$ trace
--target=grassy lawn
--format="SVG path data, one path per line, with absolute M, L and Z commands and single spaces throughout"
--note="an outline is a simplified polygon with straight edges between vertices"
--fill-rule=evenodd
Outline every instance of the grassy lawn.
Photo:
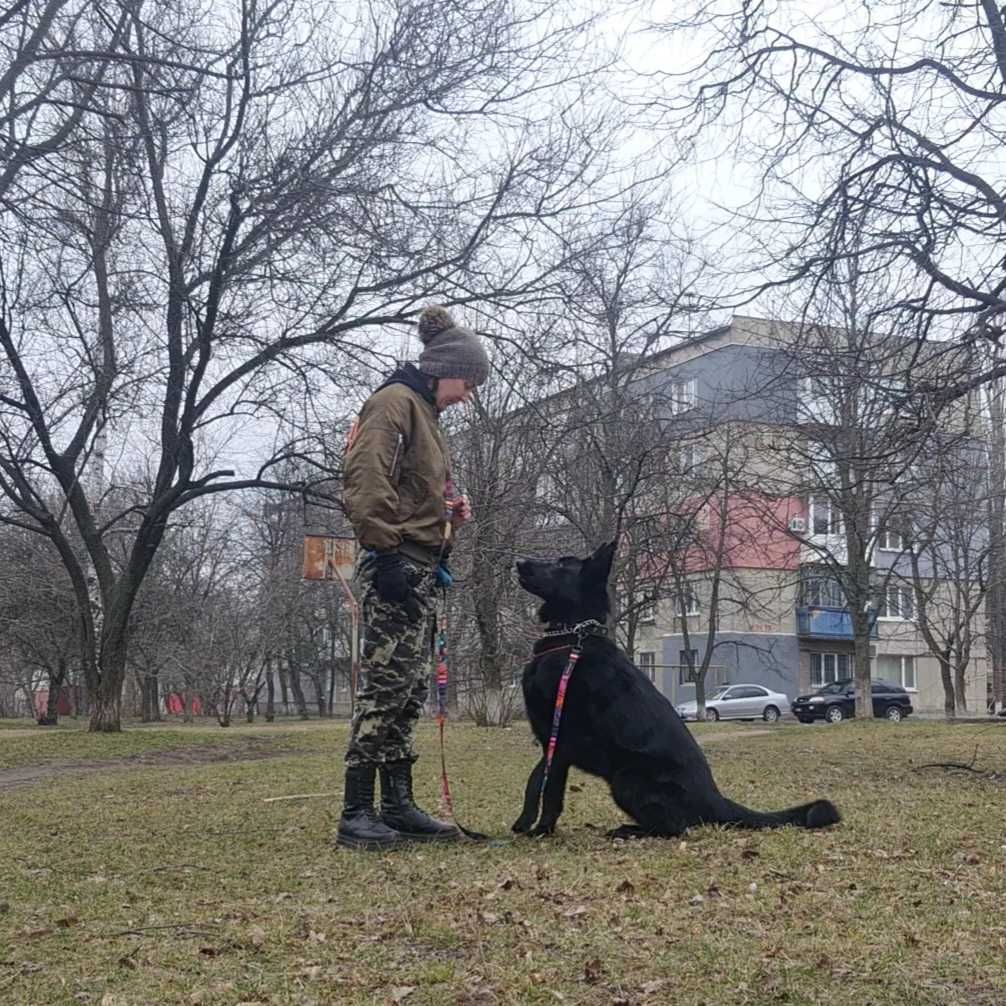
M 0 792 L 0 1003 L 23 1004 L 376 1004 L 415 1006 L 567 1003 L 615 1006 L 800 1003 L 993 1005 L 1003 1003 L 1006 986 L 1006 727 L 848 722 L 837 727 L 785 725 L 767 731 L 722 724 L 697 727 L 723 790 L 753 806 L 772 808 L 819 796 L 835 799 L 846 819 L 828 833 L 694 831 L 684 840 L 610 844 L 600 833 L 621 821 L 602 784 L 574 773 L 560 832 L 552 841 L 508 840 L 534 753 L 523 724 L 505 732 L 449 727 L 449 763 L 461 821 L 504 841 L 374 855 L 335 850 L 330 843 L 339 799 L 263 803 L 268 796 L 339 789 L 345 727 L 151 730 L 98 739 L 70 730 L 27 738 L 0 735 L 0 765 L 27 765 L 31 759 L 115 761 L 164 750 L 254 742 L 253 760 L 141 767 L 69 779 L 55 770 L 44 782 Z M 417 792 L 431 810 L 437 805 L 434 730 L 423 726 Z M 972 761 L 999 774 L 1000 779 L 916 767 L 930 761 Z

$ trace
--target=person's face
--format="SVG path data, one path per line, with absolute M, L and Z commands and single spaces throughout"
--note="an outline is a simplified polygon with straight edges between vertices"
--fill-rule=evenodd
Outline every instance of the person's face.
M 440 377 L 437 383 L 435 395 L 438 410 L 443 410 L 453 405 L 469 401 L 475 385 L 461 378 Z

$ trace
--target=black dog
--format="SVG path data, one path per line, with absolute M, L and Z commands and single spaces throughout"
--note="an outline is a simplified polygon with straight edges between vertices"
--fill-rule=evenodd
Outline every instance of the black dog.
M 703 752 L 670 703 L 640 670 L 602 634 L 584 634 L 584 622 L 604 626 L 609 610 L 607 585 L 615 542 L 602 546 L 586 560 L 566 556 L 556 561 L 521 560 L 516 565 L 522 587 L 545 601 L 538 614 L 552 632 L 535 644 L 533 657 L 524 670 L 523 687 L 526 709 L 535 737 L 547 751 L 559 681 L 580 626 L 582 653 L 569 680 L 555 754 L 544 794 L 540 794 L 546 761 L 544 755 L 529 776 L 522 813 L 512 827 L 515 832 L 536 835 L 551 834 L 562 811 L 568 770 L 572 766 L 607 780 L 614 802 L 637 823 L 610 831 L 610 837 L 675 836 L 698 824 L 717 824 L 747 828 L 769 828 L 791 824 L 807 828 L 821 828 L 837 823 L 841 817 L 832 802 L 821 800 L 778 812 L 755 812 L 729 800 L 718 791 Z

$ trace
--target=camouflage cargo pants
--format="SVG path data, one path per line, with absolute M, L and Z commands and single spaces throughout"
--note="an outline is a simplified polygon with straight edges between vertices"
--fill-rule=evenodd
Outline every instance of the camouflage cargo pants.
M 407 559 L 403 560 L 413 596 L 421 611 L 418 621 L 409 618 L 401 605 L 381 601 L 373 585 L 374 564 L 365 557 L 357 567 L 354 586 L 361 606 L 362 629 L 361 650 L 361 671 L 350 740 L 345 760 L 349 767 L 416 759 L 412 747 L 412 734 L 427 697 L 429 684 L 433 607 L 433 586 L 432 571 Z

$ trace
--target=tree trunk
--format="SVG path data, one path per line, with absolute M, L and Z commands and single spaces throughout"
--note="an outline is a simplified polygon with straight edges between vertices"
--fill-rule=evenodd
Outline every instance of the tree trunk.
M 870 617 L 854 611 L 852 617 L 854 636 L 854 672 L 855 694 L 855 715 L 857 719 L 869 719 L 873 717 L 870 645 Z
M 274 721 L 275 713 L 275 683 L 272 659 L 266 661 L 265 676 L 267 695 L 267 700 L 265 716 L 266 722 L 270 723 Z
M 502 685 L 503 675 L 500 656 L 502 644 L 499 622 L 499 606 L 492 594 L 492 585 L 476 579 L 475 588 L 477 592 L 473 606 L 481 653 L 478 663 L 481 689 L 479 718 L 484 726 L 506 726 L 512 714 L 512 704 L 504 700 Z
M 288 661 L 287 666 L 287 674 L 299 718 L 303 720 L 308 720 L 309 718 L 305 696 L 301 684 L 300 673 L 294 661 Z
M 963 665 L 957 664 L 954 668 L 956 707 L 961 712 L 968 712 L 965 675 L 966 671 L 966 664 Z
M 83 681 L 84 677 L 82 673 L 78 673 L 76 682 L 73 690 L 74 712 L 74 717 L 89 716 L 90 710 L 90 700 L 87 688 Z
M 941 679 L 944 691 L 944 704 L 945 718 L 949 721 L 955 720 L 956 714 L 955 690 L 952 676 L 949 653 L 940 653 L 938 657 Z
M 100 664 L 92 658 L 90 662 L 90 671 L 86 676 L 88 686 L 90 711 L 89 732 L 115 733 L 121 731 L 122 705 L 122 694 L 126 673 L 126 649 L 123 629 L 113 635 L 106 635 L 103 641 Z M 85 660 L 90 656 L 85 652 Z
M 221 727 L 229 727 L 231 724 L 231 715 L 232 709 L 236 701 L 236 693 L 228 686 L 223 689 L 220 703 L 215 703 L 214 715 L 217 719 L 218 723 Z
M 140 693 L 140 718 L 143 723 L 149 722 L 150 708 L 149 690 L 147 676 L 146 672 L 141 670 L 137 672 L 136 678 Z
M 53 726 L 58 725 L 58 705 L 63 686 L 67 676 L 66 661 L 62 658 L 58 658 L 56 670 L 48 672 L 49 684 L 46 707 L 46 711 L 38 721 L 39 726 Z
M 317 672 L 309 675 L 315 690 L 316 702 L 318 708 L 319 718 L 326 718 L 328 714 L 324 683 L 322 674 Z
M 285 714 L 289 714 L 289 694 L 288 690 L 289 684 L 289 678 L 288 669 L 281 660 L 279 667 L 279 679 L 282 705 Z
M 102 689 L 97 693 L 91 696 L 90 707 L 89 732 L 115 733 L 121 731 L 121 695 L 118 688 Z
M 694 676 L 696 711 L 696 718 L 699 722 L 705 718 L 705 713 L 706 693 L 705 682 L 707 667 L 700 670 L 698 674 L 694 674 L 694 668 L 689 668 L 690 674 Z
M 481 690 L 479 717 L 482 726 L 506 726 L 512 717 L 513 704 L 504 694 L 502 683 L 503 676 L 502 663 L 497 649 L 492 653 L 484 651 L 478 662 L 479 678 L 475 683 L 476 690 Z
M 993 703 L 997 712 L 1002 711 L 1006 698 L 1006 578 L 1006 480 L 1006 412 L 1004 408 L 1002 388 L 997 383 L 989 392 L 989 436 L 988 445 L 990 472 L 990 487 L 988 509 L 989 537 L 989 583 L 986 599 L 986 617 L 988 628 L 988 650 L 992 668 Z
M 141 723 L 156 722 L 161 721 L 159 691 L 159 679 L 157 671 L 145 670 L 139 677 L 141 696 Z

